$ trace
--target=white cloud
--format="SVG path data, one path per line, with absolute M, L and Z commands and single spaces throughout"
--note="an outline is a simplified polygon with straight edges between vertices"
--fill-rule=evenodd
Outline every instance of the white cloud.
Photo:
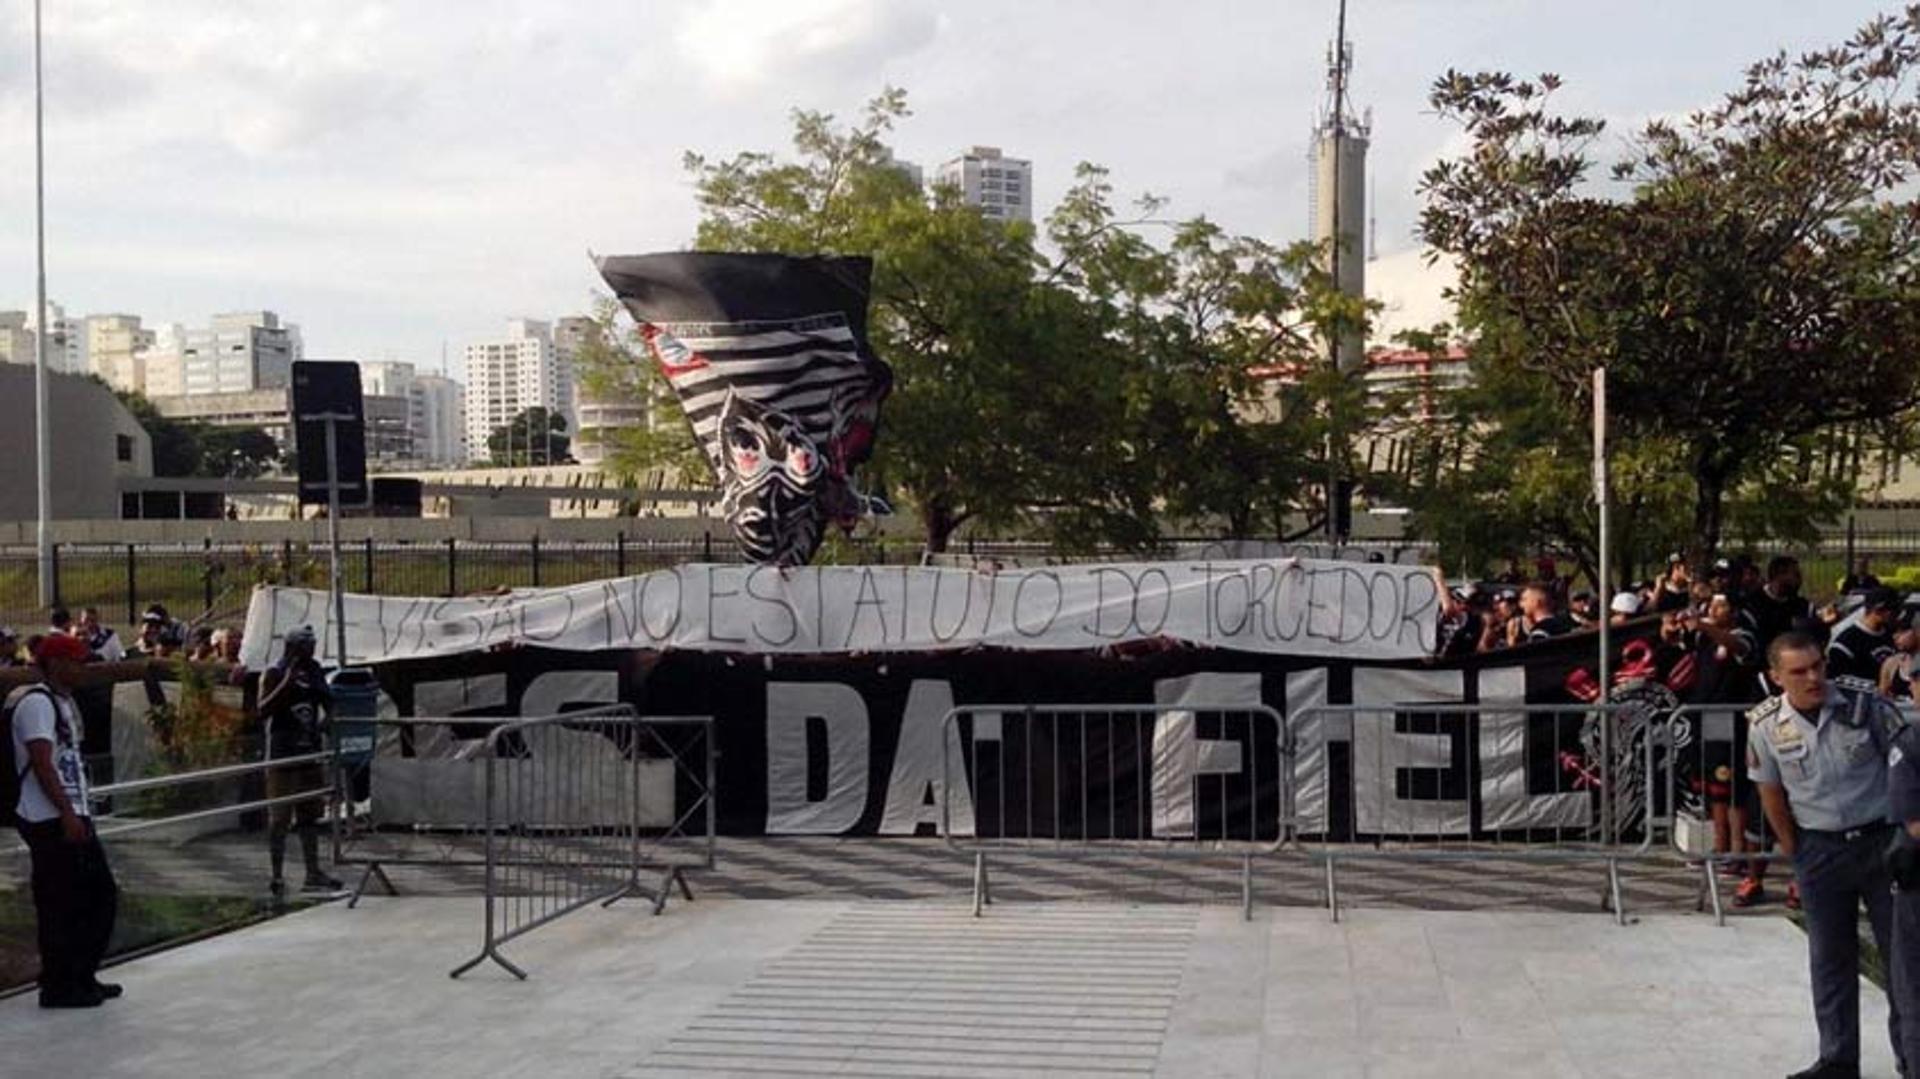
M 710 85 L 723 92 L 740 92 L 801 78 L 873 82 L 886 62 L 929 46 L 939 34 L 943 19 L 924 0 L 713 0 L 687 12 L 674 33 L 678 60 L 703 73 Z

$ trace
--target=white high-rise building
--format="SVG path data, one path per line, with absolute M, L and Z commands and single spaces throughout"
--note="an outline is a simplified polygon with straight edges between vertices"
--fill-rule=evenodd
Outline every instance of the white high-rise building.
M 50 370 L 65 373 L 83 374 L 88 372 L 85 336 L 82 321 L 68 318 L 62 305 L 49 300 L 46 306 L 49 324 L 52 329 L 47 346 L 47 361 Z M 37 333 L 35 313 L 29 310 L 24 327 Z M 26 362 L 33 362 L 30 344 Z
M 414 451 L 420 463 L 433 466 L 459 466 L 468 460 L 463 387 L 459 383 L 444 376 L 428 374 L 414 377 L 408 388 Z
M 0 311 L 0 362 L 32 365 L 35 361 L 35 335 L 29 327 L 29 317 L 26 311 Z
M 86 317 L 83 324 L 88 363 L 91 371 L 117 390 L 146 393 L 146 362 L 155 342 L 155 333 L 143 327 L 139 316 L 120 314 L 95 314 Z
M 603 331 L 595 319 L 577 316 L 562 317 L 555 324 L 554 337 L 557 360 L 568 370 L 575 383 L 574 416 L 572 455 L 582 464 L 599 466 L 606 458 L 606 432 L 613 429 L 647 425 L 648 417 L 646 404 L 592 392 L 582 381 L 579 370 L 579 355 Z
M 984 216 L 997 220 L 1031 222 L 1033 214 L 1031 175 L 1033 169 L 1029 160 L 1006 158 L 997 147 L 975 146 L 966 153 L 939 166 L 936 175 L 937 184 L 957 188 L 966 204 L 978 207 Z
M 290 383 L 291 363 L 300 359 L 303 351 L 297 326 L 283 326 L 277 315 L 269 310 L 215 315 L 207 328 L 188 329 L 181 350 L 181 392 L 188 395 L 207 393 L 229 393 L 284 387 Z
M 365 395 L 405 396 L 417 375 L 415 365 L 409 362 L 391 361 L 359 361 L 362 391 Z
M 524 410 L 537 407 L 566 416 L 568 433 L 576 429 L 573 412 L 573 382 L 571 370 L 562 371 L 557 361 L 550 324 L 541 320 L 519 319 L 509 321 L 505 338 L 466 345 L 467 382 L 465 390 L 467 442 L 470 460 L 489 459 L 488 437 Z
M 459 383 L 438 375 L 418 373 L 416 366 L 410 362 L 390 361 L 368 362 L 359 362 L 363 394 L 370 396 L 405 398 L 408 403 L 407 424 L 414 462 L 424 466 L 444 467 L 464 463 L 467 455 L 462 390 Z

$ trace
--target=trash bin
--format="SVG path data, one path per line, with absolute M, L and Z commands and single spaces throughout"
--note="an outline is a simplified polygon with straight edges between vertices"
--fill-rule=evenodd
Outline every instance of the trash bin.
M 349 768 L 362 768 L 371 761 L 375 750 L 380 687 L 371 669 L 360 667 L 340 669 L 331 676 L 329 684 L 333 699 L 332 730 L 334 746 L 341 764 Z

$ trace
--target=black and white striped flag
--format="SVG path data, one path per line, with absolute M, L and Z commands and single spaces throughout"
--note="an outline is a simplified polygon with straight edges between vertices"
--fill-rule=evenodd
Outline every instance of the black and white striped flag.
M 852 474 L 871 454 L 879 406 L 891 387 L 891 371 L 866 344 L 866 323 L 871 265 L 870 259 L 734 253 L 672 253 L 598 259 L 598 269 L 636 321 L 648 349 L 677 395 L 725 489 L 721 507 L 745 553 L 752 561 L 781 565 L 805 565 L 815 553 L 827 521 L 849 528 L 870 505 L 852 486 Z

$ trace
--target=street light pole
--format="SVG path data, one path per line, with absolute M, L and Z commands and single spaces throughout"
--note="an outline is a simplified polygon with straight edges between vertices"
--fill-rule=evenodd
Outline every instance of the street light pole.
M 34 1 L 35 160 L 36 222 L 35 434 L 37 513 L 37 541 L 39 600 L 42 607 L 51 607 L 55 600 L 55 589 L 51 526 L 49 384 L 46 348 L 49 331 L 47 314 L 45 256 L 44 155 L 41 0 Z

